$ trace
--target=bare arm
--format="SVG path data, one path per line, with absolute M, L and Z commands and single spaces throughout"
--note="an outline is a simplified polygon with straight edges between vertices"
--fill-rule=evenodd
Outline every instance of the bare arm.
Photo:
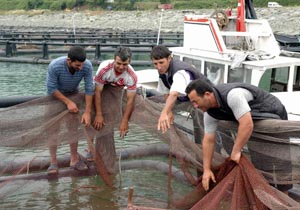
M 101 107 L 102 101 L 102 96 L 103 86 L 96 85 L 95 90 L 95 95 L 94 93 L 95 99 L 95 104 L 96 114 L 95 119 L 93 124 L 94 128 L 98 130 L 102 128 L 104 124 L 104 121 L 102 111 L 102 105 Z
M 208 190 L 209 188 L 209 183 L 212 178 L 213 183 L 214 182 L 216 182 L 215 177 L 212 171 L 211 170 L 211 164 L 212 162 L 215 145 L 215 135 L 214 133 L 212 134 L 205 133 L 203 139 L 202 147 L 203 151 L 203 169 L 202 184 L 205 190 Z
M 92 106 L 93 96 L 91 95 L 85 95 L 85 111 L 82 116 L 81 123 L 85 124 L 86 127 L 89 127 L 91 123 L 91 112 Z
M 166 103 L 161 113 L 160 117 L 158 121 L 157 129 L 160 130 L 162 130 L 162 133 L 164 133 L 169 129 L 171 124 L 173 124 L 173 121 L 174 119 L 172 110 L 179 94 L 179 93 L 175 91 L 171 91 L 166 100 Z
M 248 141 L 253 131 L 253 126 L 254 128 L 252 117 L 250 112 L 248 112 L 238 119 L 239 124 L 237 134 L 233 148 L 231 154 L 231 159 L 237 163 L 239 163 L 239 162 L 241 155 L 241 151 L 245 144 L 247 144 Z
M 131 115 L 134 109 L 134 101 L 136 94 L 136 92 L 127 92 L 127 100 L 126 107 L 124 112 L 123 117 L 121 121 L 119 130 L 120 132 L 120 137 L 123 138 L 128 131 L 128 123 Z

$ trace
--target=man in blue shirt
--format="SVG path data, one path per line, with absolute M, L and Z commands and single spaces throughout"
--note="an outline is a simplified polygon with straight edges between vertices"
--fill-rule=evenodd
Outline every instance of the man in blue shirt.
M 79 85 L 83 78 L 84 79 L 85 95 L 85 110 L 83 114 L 81 119 L 81 123 L 85 124 L 87 127 L 90 126 L 91 120 L 91 113 L 94 90 L 93 78 L 92 73 L 93 69 L 90 61 L 86 59 L 86 53 L 84 48 L 78 46 L 74 46 L 70 48 L 67 56 L 63 56 L 55 59 L 49 64 L 47 78 L 46 82 L 47 90 L 47 94 L 50 95 L 59 100 L 66 105 L 66 107 L 70 113 L 77 114 L 79 113 L 79 109 L 75 102 L 71 100 L 68 96 L 79 92 Z M 77 141 L 70 144 L 71 157 L 70 160 L 70 166 L 75 169 L 80 171 L 89 169 L 84 162 L 80 160 L 77 151 L 78 143 Z M 50 151 L 51 161 L 50 165 L 48 169 L 48 174 L 58 174 L 58 167 L 56 155 L 57 151 L 57 145 L 51 143 L 49 149 Z

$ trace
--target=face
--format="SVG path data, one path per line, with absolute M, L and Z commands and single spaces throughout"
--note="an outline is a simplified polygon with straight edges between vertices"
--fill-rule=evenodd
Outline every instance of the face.
M 115 59 L 114 65 L 114 69 L 116 72 L 121 74 L 122 73 L 126 71 L 127 71 L 128 67 L 128 66 L 130 63 L 130 59 L 125 60 L 127 61 L 122 61 L 122 59 L 118 56 L 116 56 Z
M 68 66 L 70 70 L 77 71 L 81 70 L 83 66 L 83 64 L 84 62 L 77 61 L 73 61 L 73 63 L 68 57 L 67 62 Z
M 192 90 L 188 95 L 189 98 L 194 108 L 198 108 L 205 112 L 210 108 L 212 107 L 209 98 L 212 93 L 206 92 L 205 92 L 203 96 L 199 96 L 195 90 Z
M 156 60 L 157 59 L 152 59 L 152 62 L 156 69 L 158 70 L 159 74 L 163 74 L 167 73 L 170 63 L 171 59 L 171 56 L 167 57 L 169 58 L 164 58 Z

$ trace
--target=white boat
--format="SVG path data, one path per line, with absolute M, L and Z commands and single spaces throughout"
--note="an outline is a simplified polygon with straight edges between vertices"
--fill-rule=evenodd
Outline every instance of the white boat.
M 240 82 L 252 84 L 264 89 L 277 96 L 285 106 L 288 112 L 290 120 L 300 120 L 300 111 L 299 106 L 295 103 L 295 99 L 300 97 L 300 58 L 284 56 L 281 55 L 281 51 L 278 43 L 267 20 L 259 19 L 244 19 L 243 8 L 245 7 L 239 3 L 236 16 L 227 16 L 225 12 L 218 11 L 212 16 L 207 16 L 191 14 L 184 17 L 184 39 L 182 47 L 174 47 L 170 48 L 174 59 L 178 59 L 194 65 L 203 74 L 216 84 L 235 82 Z M 155 88 L 158 80 L 158 74 L 156 70 L 147 70 L 147 81 L 143 80 L 144 76 L 144 71 L 137 71 L 141 86 Z

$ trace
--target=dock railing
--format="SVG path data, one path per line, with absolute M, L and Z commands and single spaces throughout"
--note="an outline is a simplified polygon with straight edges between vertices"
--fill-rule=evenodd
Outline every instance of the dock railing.
M 79 45 L 85 47 L 87 53 L 93 54 L 93 63 L 97 64 L 102 61 L 102 53 L 113 53 L 118 46 L 126 46 L 131 48 L 133 54 L 136 53 L 150 53 L 152 49 L 157 43 L 157 36 L 153 33 L 122 32 L 122 33 L 116 32 L 88 33 L 84 31 L 75 35 L 70 32 L 63 32 L 59 31 L 53 32 L 41 32 L 43 31 L 31 32 L 19 31 L 15 32 L 13 31 L 9 32 L 5 30 L 3 31 L 0 30 L 0 61 L 15 62 L 20 62 L 47 63 L 51 61 L 50 56 L 52 54 L 58 54 L 67 53 L 69 46 Z M 159 43 L 169 47 L 183 46 L 183 34 L 179 33 L 170 33 L 163 33 L 159 38 Z M 150 60 L 146 61 L 134 61 L 133 59 L 132 64 L 149 66 L 151 64 Z

